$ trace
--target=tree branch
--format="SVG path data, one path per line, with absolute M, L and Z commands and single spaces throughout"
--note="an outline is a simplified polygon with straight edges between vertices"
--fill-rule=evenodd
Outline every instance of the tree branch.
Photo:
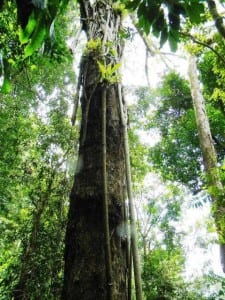
M 163 57 L 161 52 L 159 51 L 158 47 L 155 46 L 146 34 L 141 31 L 136 24 L 136 21 L 133 15 L 131 13 L 130 17 L 132 21 L 132 22 L 136 29 L 138 33 L 145 45 L 147 50 L 150 54 L 151 56 L 158 55 L 160 56 L 161 60 L 170 71 L 171 69 L 171 68 L 168 64 L 164 57 Z
M 182 35 L 186 37 L 189 37 L 193 42 L 209 49 L 219 58 L 224 65 L 225 65 L 225 59 L 211 46 L 206 43 L 203 42 L 196 39 L 195 37 L 188 33 L 181 32 Z
M 213 0 L 207 0 L 207 4 L 208 4 L 209 11 L 215 23 L 215 25 L 217 29 L 221 36 L 225 39 L 225 27 L 223 23 L 223 17 L 218 13 L 215 1 Z

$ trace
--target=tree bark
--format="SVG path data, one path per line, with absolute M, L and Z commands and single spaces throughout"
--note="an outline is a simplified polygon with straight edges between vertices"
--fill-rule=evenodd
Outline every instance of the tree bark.
M 221 257 L 221 262 L 224 273 L 225 271 L 225 237 L 224 208 L 224 192 L 217 163 L 217 154 L 214 146 L 209 122 L 206 111 L 205 102 L 201 90 L 197 72 L 196 59 L 194 56 L 190 55 L 189 58 L 189 76 L 194 107 L 199 138 L 200 146 L 202 152 L 203 160 L 206 176 L 206 180 L 207 188 L 213 202 L 213 214 L 215 221 L 219 238 L 220 249 Z
M 92 4 L 87 1 L 80 1 L 81 17 L 88 40 L 97 44 L 100 40 L 106 47 L 86 49 L 83 58 L 82 77 L 82 92 L 81 101 L 82 115 L 79 146 L 79 153 L 76 173 L 71 194 L 65 245 L 65 260 L 64 283 L 62 299 L 97 300 L 108 299 L 109 284 L 112 290 L 112 299 L 127 299 L 126 282 L 127 282 L 126 249 L 125 223 L 123 211 L 124 203 L 123 189 L 125 178 L 124 155 L 124 146 L 118 95 L 118 83 L 102 81 L 102 75 L 99 69 L 98 61 L 104 61 L 106 69 L 109 64 L 114 65 L 120 60 L 122 53 L 122 48 L 118 33 L 121 25 L 121 16 L 113 10 L 110 4 L 106 2 L 97 1 Z M 103 162 L 102 157 L 103 153 L 102 140 L 102 101 L 106 96 L 106 126 L 107 136 L 106 141 L 107 145 L 106 150 L 107 185 L 108 215 L 112 270 L 112 282 L 107 281 L 105 237 L 103 219 L 104 221 L 103 202 L 105 198 L 103 184 Z M 117 55 L 113 55 L 110 47 L 114 47 L 113 52 L 117 51 Z

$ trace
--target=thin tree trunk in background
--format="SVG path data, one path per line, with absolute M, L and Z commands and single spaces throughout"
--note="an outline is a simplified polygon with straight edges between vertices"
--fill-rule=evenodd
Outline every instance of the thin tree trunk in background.
M 127 190 L 129 205 L 129 210 L 131 230 L 131 248 L 133 260 L 134 270 L 135 285 L 136 297 L 137 300 L 141 300 L 142 298 L 142 288 L 141 279 L 140 260 L 138 250 L 138 246 L 136 230 L 135 226 L 136 226 L 134 207 L 134 203 L 132 185 L 130 165 L 130 157 L 129 144 L 127 128 L 127 121 L 125 115 L 127 116 L 127 113 L 124 114 L 123 110 L 122 97 L 122 90 L 120 86 L 119 87 L 119 101 L 121 113 L 121 117 L 123 130 L 124 142 L 125 155 L 126 177 Z
M 215 23 L 215 25 L 218 31 L 223 38 L 225 38 L 225 29 L 223 21 L 224 16 L 219 14 L 217 9 L 216 2 L 213 0 L 207 0 L 207 4 L 208 4 L 209 11 Z
M 83 56 L 82 81 L 82 92 L 81 101 L 82 115 L 78 163 L 70 199 L 70 205 L 66 237 L 64 283 L 62 299 L 96 300 L 107 299 L 108 284 L 112 284 L 112 299 L 125 300 L 126 296 L 127 269 L 126 260 L 126 238 L 123 227 L 125 223 L 123 211 L 124 203 L 123 186 L 125 178 L 124 155 L 124 146 L 118 95 L 118 83 L 101 82 L 102 75 L 99 69 L 98 63 L 103 58 L 107 65 L 115 65 L 120 60 L 122 53 L 122 46 L 118 36 L 121 23 L 121 16 L 114 11 L 109 3 L 98 1 L 91 4 L 87 1 L 80 1 L 81 17 L 86 34 L 89 42 L 95 45 L 100 41 L 106 43 L 106 53 L 101 54 L 102 47 L 95 49 L 87 48 Z M 107 282 L 106 270 L 104 225 L 103 206 L 104 193 L 102 176 L 103 172 L 102 148 L 102 100 L 106 95 L 107 167 L 107 178 L 108 184 L 107 189 L 109 228 L 112 269 L 112 283 Z M 108 47 L 113 47 L 117 54 L 114 58 Z
M 225 239 L 224 241 L 225 233 L 224 231 L 225 227 L 223 224 L 224 220 L 224 195 L 223 186 L 221 181 L 219 172 L 217 164 L 217 155 L 214 146 L 210 127 L 209 122 L 206 111 L 205 102 L 201 90 L 197 72 L 196 58 L 190 54 L 189 59 L 189 70 L 188 70 L 193 101 L 196 119 L 198 133 L 199 137 L 200 147 L 202 152 L 203 160 L 206 176 L 206 180 L 208 191 L 210 195 L 213 202 L 213 214 L 215 221 L 219 238 L 221 257 L 221 264 L 225 273 Z

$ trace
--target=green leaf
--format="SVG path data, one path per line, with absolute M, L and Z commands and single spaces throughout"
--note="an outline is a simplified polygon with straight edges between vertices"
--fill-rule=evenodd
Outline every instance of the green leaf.
M 144 29 L 144 32 L 148 35 L 150 31 L 150 23 L 147 21 L 146 20 L 143 16 L 140 16 L 138 24 L 138 27 L 142 29 L 143 31 Z
M 0 91 L 3 93 L 9 93 L 11 90 L 11 83 L 9 78 L 10 70 L 9 71 L 10 67 L 9 62 L 5 59 L 1 59 L 1 66 L 0 64 L 1 70 L 0 68 L 1 72 L 0 73 L 3 79 L 3 83 L 1 87 L 0 85 Z
M 146 6 L 144 2 L 140 3 L 140 4 L 137 11 L 138 18 L 140 18 L 140 17 L 145 15 L 146 11 Z
M 127 1 L 125 2 L 126 8 L 132 11 L 133 11 L 138 7 L 139 3 L 139 1 L 137 0 L 133 0 L 135 1 Z
M 153 34 L 158 37 L 160 33 L 166 25 L 166 22 L 164 16 L 164 11 L 162 10 L 160 10 L 157 18 L 153 24 L 152 27 L 153 25 Z
M 102 64 L 99 60 L 97 63 L 101 74 L 103 75 L 101 76 L 104 76 L 106 72 L 106 68 L 105 68 L 104 64 Z
M 171 9 L 171 10 L 168 15 L 169 20 L 169 24 L 171 28 L 175 30 L 179 30 L 180 26 L 180 18 L 179 14 L 178 14 L 173 10 L 175 9 Z
M 157 18 L 160 13 L 160 3 L 157 1 L 148 1 L 148 14 L 147 19 L 150 24 L 152 24 Z
M 114 73 L 117 71 L 118 71 L 121 66 L 121 65 L 122 64 L 119 63 L 115 64 L 113 67 L 112 65 L 111 72 Z
M 202 20 L 202 18 L 201 16 L 204 12 L 204 4 L 202 3 L 198 3 L 200 2 L 195 0 L 193 1 L 187 1 L 191 3 L 188 3 L 184 4 L 185 9 L 189 18 L 191 22 L 191 23 L 196 24 L 200 24 Z
M 173 30 L 171 29 L 168 34 L 168 39 L 170 46 L 171 49 L 174 53 L 177 49 L 177 45 L 179 41 L 179 32 L 175 30 Z
M 10 80 L 6 77 L 4 77 L 3 85 L 2 85 L 1 89 L 0 89 L 2 93 L 6 93 L 4 94 L 10 93 L 11 89 L 11 84 Z
M 35 31 L 34 35 L 33 35 L 30 43 L 25 47 L 24 52 L 24 58 L 26 58 L 32 55 L 36 50 L 40 48 L 43 42 L 46 35 L 47 31 L 46 27 L 42 27 L 41 29 L 39 25 L 38 27 Z
M 60 3 L 60 12 L 63 12 L 66 8 L 69 2 L 69 0 L 61 0 Z
M 25 44 L 28 43 L 31 36 L 37 24 L 37 21 L 35 17 L 34 13 L 32 13 L 29 18 L 28 22 L 24 30 L 21 27 L 19 30 L 19 40 L 21 44 Z
M 160 37 L 160 47 L 161 49 L 167 40 L 168 38 L 168 31 L 166 26 L 161 32 Z

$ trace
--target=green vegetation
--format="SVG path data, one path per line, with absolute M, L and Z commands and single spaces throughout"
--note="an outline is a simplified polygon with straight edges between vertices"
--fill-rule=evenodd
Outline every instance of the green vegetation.
M 69 76 L 69 72 L 64 73 L 64 66 L 60 66 L 51 62 L 53 69 L 49 70 L 48 59 L 40 62 L 42 73 L 32 71 L 27 74 L 27 80 L 17 79 L 17 89 L 13 94 L 1 96 L 1 128 L 0 132 L 1 140 L 1 160 L 0 175 L 1 198 L 0 202 L 1 210 L 0 216 L 1 230 L 0 244 L 1 248 L 0 260 L 1 264 L 0 273 L 1 282 L 0 299 L 11 299 L 12 292 L 18 284 L 22 284 L 24 289 L 29 296 L 32 290 L 32 297 L 39 298 L 40 289 L 44 299 L 56 299 L 60 294 L 62 282 L 63 262 L 62 254 L 67 211 L 68 194 L 70 189 L 73 169 L 69 170 L 67 166 L 76 153 L 76 139 L 77 133 L 76 128 L 71 127 L 68 115 L 68 107 L 72 100 L 64 85 L 60 87 L 57 83 Z M 49 75 L 48 82 L 43 81 L 47 70 Z M 50 78 L 57 69 L 59 77 Z M 33 88 L 29 90 L 29 84 L 34 84 Z M 29 75 L 34 79 L 29 83 Z M 22 87 L 28 87 L 28 91 Z M 71 66 L 67 65 L 69 71 Z
M 122 1 L 113 3 L 78 1 L 81 18 L 81 26 L 88 36 L 77 81 L 73 67 L 72 54 L 77 57 L 79 53 L 67 46 L 78 30 L 74 20 L 79 14 L 77 5 L 67 0 L 28 1 L 0 1 L 0 81 L 1 85 L 0 104 L 0 300 L 21 299 L 63 299 L 62 293 L 74 299 L 74 285 L 81 294 L 87 291 L 94 297 L 103 286 L 103 294 L 114 300 L 114 295 L 131 295 L 132 275 L 132 228 L 126 201 L 125 160 L 121 115 L 119 105 L 124 100 L 121 91 L 120 60 L 126 39 L 131 39 L 129 28 L 120 26 L 120 20 L 131 12 L 141 34 L 152 34 L 159 39 L 160 48 L 168 42 L 172 51 L 176 51 L 179 43 L 188 51 L 196 56 L 200 82 L 205 102 L 204 114 L 209 120 L 210 132 L 215 153 L 216 166 L 209 170 L 203 153 L 198 121 L 189 82 L 173 70 L 165 74 L 157 88 L 144 87 L 127 89 L 134 101 L 128 104 L 131 165 L 137 216 L 138 244 L 141 257 L 143 300 L 223 300 L 225 293 L 225 281 L 223 276 L 214 273 L 211 266 L 206 267 L 204 273 L 190 279 L 185 275 L 188 256 L 184 241 L 189 234 L 184 212 L 188 206 L 202 209 L 211 203 L 212 213 L 206 220 L 208 231 L 204 237 L 199 237 L 199 247 L 206 251 L 208 246 L 216 242 L 220 244 L 223 261 L 225 244 L 225 202 L 224 197 L 225 171 L 225 103 L 224 80 L 225 28 L 214 1 L 187 0 L 165 1 Z M 108 228 L 108 253 L 103 249 L 104 237 L 101 220 L 102 213 L 99 207 L 102 194 L 100 159 L 103 151 L 105 157 L 104 166 L 105 196 L 108 215 L 104 215 Z M 102 128 L 99 122 L 103 97 L 105 101 L 105 129 L 104 150 L 98 143 Z M 157 132 L 160 138 L 154 145 L 142 142 L 140 135 Z M 77 99 L 81 104 L 75 126 L 70 125 L 71 109 Z M 109 257 L 111 279 L 106 284 L 111 287 L 106 289 L 104 258 L 106 253 Z M 214 171 L 217 175 L 221 190 L 210 177 Z M 84 275 L 88 267 L 91 273 L 88 278 L 80 278 L 80 273 Z M 119 277 L 126 287 L 126 293 L 117 282 Z M 93 266 L 84 264 L 91 257 L 94 261 Z M 91 237 L 92 231 L 97 239 L 95 245 Z M 64 280 L 64 274 L 73 274 L 68 276 L 70 281 Z M 73 268 L 76 262 L 80 263 L 78 270 Z M 78 165 L 75 172 L 75 160 L 79 157 Z M 142 296 L 140 291 L 136 298 L 140 300 Z M 77 123 L 81 129 L 79 138 Z M 225 261 L 221 262 L 225 273 Z M 126 114 L 125 102 L 122 108 Z M 71 266 L 71 273 L 66 273 Z

